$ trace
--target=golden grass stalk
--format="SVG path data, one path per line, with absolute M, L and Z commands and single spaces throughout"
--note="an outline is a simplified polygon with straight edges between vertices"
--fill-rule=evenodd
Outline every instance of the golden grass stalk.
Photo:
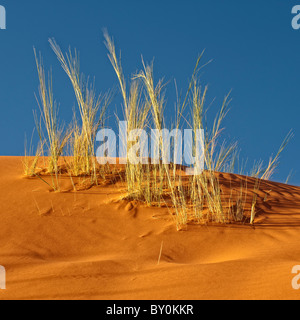
M 96 97 L 93 85 L 89 85 L 88 80 L 86 85 L 83 84 L 83 76 L 80 71 L 79 58 L 76 49 L 74 55 L 69 49 L 69 53 L 63 54 L 60 48 L 53 38 L 49 40 L 50 45 L 57 57 L 63 69 L 69 78 L 73 87 L 81 118 L 81 127 L 75 125 L 72 138 L 75 161 L 74 166 L 74 173 L 81 174 L 91 175 L 93 182 L 97 182 L 96 173 L 95 144 L 94 145 L 97 132 L 101 126 L 104 120 L 104 115 L 110 100 L 110 96 L 108 95 Z
M 126 180 L 127 183 L 128 195 L 131 198 L 139 199 L 144 198 L 148 204 L 151 204 L 152 200 L 150 185 L 150 172 L 149 163 L 143 164 L 144 163 L 132 164 L 129 160 L 128 152 L 136 141 L 130 141 L 129 136 L 130 132 L 136 129 L 145 129 L 148 122 L 148 113 L 151 105 L 145 100 L 141 100 L 141 88 L 140 81 L 136 80 L 132 80 L 129 93 L 127 91 L 126 86 L 126 82 L 124 77 L 121 63 L 121 59 L 117 58 L 114 41 L 105 30 L 104 34 L 105 42 L 108 52 L 108 56 L 110 61 L 117 76 L 124 105 L 124 117 L 127 122 L 127 131 L 125 137 L 120 137 L 127 146 Z M 143 176 L 147 175 L 146 184 Z M 141 146 L 142 150 L 145 146 Z
M 291 170 L 286 179 L 285 184 L 289 184 L 290 179 L 291 179 L 294 174 L 293 170 Z
M 261 180 L 256 178 L 253 191 L 253 196 L 251 206 L 250 224 L 254 224 L 255 218 L 257 213 L 256 208 L 258 195 L 257 194 L 260 188 Z
M 279 159 L 281 154 L 285 149 L 290 141 L 293 137 L 293 133 L 294 132 L 290 131 L 282 143 L 275 157 L 271 157 L 269 161 L 268 165 L 261 177 L 262 180 L 268 180 L 271 178 L 279 164 Z
M 25 137 L 25 151 L 24 160 L 22 160 L 24 171 L 25 176 L 30 177 L 32 177 L 36 175 L 36 169 L 40 158 L 43 154 L 44 141 L 39 143 L 34 156 L 32 156 L 32 139 L 31 141 L 29 150 L 29 154 L 28 155 L 27 148 L 27 141 Z
M 162 135 L 160 134 L 158 138 L 159 146 L 159 153 L 163 162 L 159 162 L 157 174 L 154 170 L 155 179 L 159 175 L 160 182 L 155 181 L 155 191 L 158 195 L 159 202 L 163 196 L 165 186 L 168 188 L 168 192 L 175 210 L 177 227 L 178 230 L 183 226 L 185 226 L 188 220 L 187 213 L 186 200 L 180 178 L 178 186 L 176 186 L 176 180 L 171 176 L 172 172 L 172 168 L 170 164 L 168 164 L 166 151 Z M 142 80 L 152 107 L 151 109 L 153 122 L 156 132 L 161 132 L 164 128 L 164 96 L 162 90 L 164 86 L 162 80 L 159 81 L 156 86 L 154 84 L 153 65 L 145 65 L 143 61 L 144 70 L 140 71 L 140 73 L 136 75 L 136 78 Z M 177 142 L 175 138 L 175 148 L 177 148 Z M 176 171 L 176 167 L 174 172 Z
M 57 105 L 53 97 L 52 80 L 51 73 L 49 76 L 48 84 L 47 86 L 45 75 L 41 54 L 37 57 L 36 51 L 34 48 L 34 53 L 35 57 L 39 80 L 39 93 L 40 103 L 37 98 L 42 121 L 38 121 L 36 116 L 36 124 L 37 128 L 41 141 L 46 141 L 48 152 L 48 172 L 58 174 L 58 162 L 67 141 L 67 136 L 63 134 L 63 129 L 59 127 L 58 118 L 57 119 L 58 110 Z M 44 138 L 45 134 L 44 133 L 43 126 L 46 131 L 46 138 Z
M 229 95 L 225 96 L 223 103 L 219 112 L 214 121 L 212 130 L 209 130 L 207 126 L 205 117 L 206 111 L 204 108 L 205 100 L 207 92 L 207 87 L 204 88 L 203 93 L 198 83 L 197 79 L 194 79 L 191 102 L 192 100 L 192 125 L 194 141 L 193 145 L 195 151 L 197 131 L 205 128 L 206 134 L 201 142 L 203 150 L 203 156 L 205 172 L 195 174 L 191 186 L 190 193 L 193 207 L 202 209 L 203 211 L 204 201 L 207 207 L 208 211 L 206 215 L 206 220 L 224 223 L 226 219 L 222 201 L 222 194 L 218 178 L 217 178 L 215 173 L 222 170 L 228 166 L 229 162 L 231 167 L 233 160 L 236 154 L 236 144 L 232 144 L 227 147 L 224 142 L 220 145 L 218 140 L 221 132 L 223 131 L 221 125 L 228 112 L 228 107 L 230 102 Z M 199 220 L 199 214 L 195 217 Z M 200 216 L 203 218 L 202 213 Z

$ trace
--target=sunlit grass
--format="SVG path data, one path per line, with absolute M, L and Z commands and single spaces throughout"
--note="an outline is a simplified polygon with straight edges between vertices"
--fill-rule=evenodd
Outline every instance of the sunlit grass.
M 125 154 L 124 174 L 108 165 L 98 165 L 95 154 L 95 141 L 98 130 L 104 127 L 106 111 L 111 100 L 110 94 L 96 96 L 94 85 L 80 72 L 79 56 L 76 50 L 63 53 L 53 38 L 49 40 L 52 49 L 71 83 L 75 94 L 79 115 L 78 120 L 76 110 L 73 110 L 73 118 L 68 128 L 61 126 L 58 120 L 58 108 L 53 96 L 51 75 L 46 79 L 41 56 L 35 55 L 39 81 L 39 105 L 40 115 L 35 114 L 36 127 L 40 138 L 40 143 L 34 156 L 30 158 L 26 153 L 24 163 L 24 173 L 28 176 L 36 176 L 56 191 L 60 191 L 59 179 L 62 174 L 68 175 L 72 183 L 73 191 L 77 191 L 76 178 L 90 179 L 90 186 L 106 181 L 107 176 L 120 176 L 115 180 L 126 184 L 127 195 L 123 198 L 142 202 L 150 206 L 167 207 L 174 218 L 178 230 L 184 228 L 189 222 L 198 223 L 254 223 L 257 213 L 258 194 L 262 181 L 271 179 L 279 163 L 280 156 L 292 137 L 292 132 L 288 135 L 280 147 L 275 157 L 271 157 L 267 165 L 260 161 L 255 163 L 249 176 L 253 177 L 250 188 L 246 176 L 238 187 L 231 187 L 231 180 L 227 180 L 227 194 L 224 193 L 220 173 L 234 173 L 238 168 L 238 173 L 246 175 L 243 169 L 245 162 L 240 165 L 238 157 L 239 152 L 237 142 L 227 142 L 223 137 L 224 128 L 223 123 L 228 113 L 231 100 L 230 94 L 226 94 L 212 122 L 208 117 L 208 108 L 206 104 L 208 87 L 200 84 L 199 72 L 206 64 L 202 65 L 203 52 L 198 58 L 183 100 L 177 99 L 174 110 L 175 121 L 171 128 L 179 130 L 186 126 L 192 131 L 192 156 L 198 161 L 189 168 L 177 164 L 175 156 L 180 148 L 179 136 L 173 136 L 173 143 L 168 150 L 162 134 L 168 120 L 165 114 L 166 101 L 165 96 L 167 85 L 162 79 L 155 81 L 153 63 L 147 64 L 142 60 L 142 69 L 132 75 L 130 81 L 126 81 L 122 67 L 121 59 L 117 56 L 114 41 L 105 30 L 104 35 L 109 60 L 117 77 L 122 100 L 123 119 L 116 112 L 116 119 L 128 122 L 125 134 L 119 137 L 126 146 Z M 158 141 L 158 150 L 149 150 L 147 145 L 136 146 L 139 141 L 132 133 L 141 134 L 141 129 L 148 132 L 151 128 L 156 135 L 152 137 Z M 48 183 L 37 171 L 37 165 L 40 158 L 44 156 L 44 150 L 47 154 L 47 174 L 50 174 L 52 183 Z M 200 140 L 203 152 L 201 156 L 204 167 L 199 167 L 199 158 L 197 146 Z M 174 158 L 168 164 L 169 151 Z M 192 175 L 187 174 L 186 169 L 193 171 Z M 138 160 L 133 164 L 132 159 Z

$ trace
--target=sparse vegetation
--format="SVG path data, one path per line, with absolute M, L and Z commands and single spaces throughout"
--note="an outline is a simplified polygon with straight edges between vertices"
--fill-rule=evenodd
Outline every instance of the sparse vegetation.
M 71 132 L 71 144 L 74 160 L 72 165 L 73 173 L 77 176 L 81 174 L 90 175 L 93 183 L 97 183 L 97 174 L 95 154 L 95 147 L 94 149 L 96 135 L 104 120 L 104 114 L 109 102 L 109 98 L 107 95 L 103 97 L 99 96 L 97 99 L 94 89 L 94 86 L 89 84 L 88 79 L 84 85 L 84 76 L 80 73 L 79 59 L 76 50 L 74 54 L 69 49 L 69 53 L 64 55 L 54 39 L 49 40 L 50 45 L 57 57 L 63 69 L 69 78 L 73 87 L 77 102 L 81 118 L 81 126 L 78 125 L 75 113 L 74 116 L 74 126 Z
M 33 159 L 26 155 L 24 163 L 24 171 L 27 176 L 37 176 L 55 191 L 59 191 L 59 176 L 64 173 L 70 177 L 74 191 L 77 191 L 75 178 L 82 177 L 90 179 L 89 186 L 96 185 L 107 177 L 118 176 L 125 183 L 127 190 L 127 199 L 143 202 L 150 206 L 167 206 L 174 217 L 178 229 L 185 227 L 189 222 L 200 223 L 254 223 L 257 212 L 257 204 L 261 181 L 270 179 L 278 165 L 280 156 L 292 137 L 292 132 L 287 136 L 275 157 L 271 157 L 268 164 L 264 169 L 263 162 L 256 163 L 249 177 L 240 182 L 230 181 L 230 194 L 225 194 L 222 185 L 222 173 L 234 173 L 237 162 L 238 148 L 236 143 L 229 143 L 222 141 L 223 121 L 228 114 L 230 102 L 230 94 L 226 95 L 211 127 L 207 118 L 206 100 L 208 88 L 201 86 L 198 75 L 203 54 L 199 56 L 183 102 L 177 101 L 175 124 L 173 128 L 179 131 L 186 123 L 192 134 L 192 157 L 203 160 L 204 168 L 198 167 L 197 163 L 190 169 L 195 171 L 193 175 L 186 175 L 184 167 L 176 162 L 175 156 L 180 148 L 179 137 L 173 134 L 173 144 L 167 147 L 162 133 L 165 127 L 166 120 L 164 115 L 165 103 L 164 93 L 165 85 L 161 79 L 155 84 L 153 64 L 143 63 L 143 69 L 132 76 L 129 86 L 123 73 L 121 61 L 117 56 L 113 39 L 105 31 L 104 36 L 109 58 L 118 80 L 123 103 L 123 113 L 127 126 L 125 135 L 120 137 L 126 146 L 126 163 L 123 167 L 124 175 L 117 169 L 114 173 L 108 165 L 98 165 L 95 155 L 95 141 L 98 130 L 104 126 L 105 114 L 111 98 L 109 94 L 97 97 L 95 93 L 94 85 L 90 85 L 80 72 L 78 53 L 70 50 L 65 55 L 53 38 L 49 40 L 51 47 L 72 84 L 76 99 L 80 116 L 79 121 L 74 110 L 72 123 L 66 131 L 58 122 L 58 109 L 53 97 L 51 75 L 47 86 L 42 59 L 35 54 L 39 80 L 39 103 L 40 117 L 35 116 L 37 130 L 40 138 L 40 144 Z M 153 129 L 156 135 L 151 138 L 158 140 L 158 150 L 150 152 L 146 146 L 139 143 L 139 149 L 136 145 L 141 139 L 141 130 Z M 37 163 L 44 154 L 45 146 L 47 150 L 47 174 L 51 174 L 52 184 L 47 183 L 40 174 L 36 172 Z M 200 142 L 204 154 L 197 154 L 197 146 Z M 165 164 L 170 152 L 174 155 L 170 164 Z M 130 134 L 135 129 L 136 137 Z M 136 164 L 132 159 L 139 159 Z M 239 167 L 239 174 L 244 174 Z M 205 134 L 198 134 L 204 130 Z M 191 112 L 185 112 L 189 108 Z
M 67 140 L 67 136 L 63 134 L 63 128 L 59 126 L 58 119 L 58 110 L 56 102 L 53 97 L 52 80 L 52 76 L 53 75 L 49 74 L 48 79 L 48 84 L 47 86 L 45 73 L 41 56 L 37 57 L 35 48 L 34 51 L 39 80 L 39 100 L 37 99 L 39 107 L 40 113 L 41 122 L 36 115 L 36 125 L 42 145 L 44 140 L 46 142 L 48 159 L 48 173 L 58 175 L 58 162 L 60 157 L 62 153 Z M 43 128 L 45 128 L 46 134 L 44 132 Z

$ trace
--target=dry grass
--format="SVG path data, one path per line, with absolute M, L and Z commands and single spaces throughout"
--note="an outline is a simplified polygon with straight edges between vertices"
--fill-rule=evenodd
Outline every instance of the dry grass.
M 74 126 L 71 132 L 71 145 L 73 150 L 74 161 L 71 166 L 74 174 L 77 175 L 83 174 L 90 175 L 93 182 L 97 183 L 97 174 L 95 152 L 95 140 L 97 132 L 103 124 L 105 111 L 110 101 L 109 95 L 96 97 L 94 86 L 89 84 L 88 79 L 84 86 L 84 77 L 80 71 L 80 64 L 76 49 L 73 55 L 70 49 L 68 53 L 64 54 L 53 38 L 49 40 L 50 45 L 57 57 L 63 69 L 69 78 L 73 87 L 76 98 L 81 119 L 81 126 L 78 125 L 77 120 L 74 121 Z M 75 113 L 74 118 L 76 119 Z
M 177 100 L 175 112 L 176 116 L 174 130 L 183 129 L 183 123 L 187 124 L 192 134 L 192 155 L 197 161 L 190 169 L 194 171 L 193 175 L 185 175 L 184 168 L 175 161 L 177 151 L 181 149 L 180 137 L 174 133 L 172 145 L 167 143 L 162 133 L 165 127 L 165 84 L 161 79 L 155 84 L 153 64 L 143 63 L 143 69 L 135 74 L 128 85 L 124 77 L 121 61 L 117 56 L 114 42 L 107 32 L 104 32 L 105 44 L 108 50 L 108 56 L 117 77 L 123 102 L 123 117 L 127 124 L 124 136 L 119 137 L 126 147 L 125 154 L 126 163 L 123 177 L 119 171 L 113 172 L 109 165 L 97 165 L 95 154 L 95 141 L 98 130 L 104 126 L 105 112 L 110 101 L 110 95 L 96 96 L 94 86 L 85 81 L 79 67 L 79 59 L 76 50 L 64 54 L 53 38 L 49 41 L 51 47 L 72 84 L 76 99 L 80 116 L 79 121 L 74 110 L 72 123 L 65 132 L 58 122 L 58 111 L 53 96 L 51 75 L 47 86 L 42 60 L 35 55 L 40 84 L 39 88 L 40 98 L 39 108 L 41 113 L 41 117 L 35 116 L 36 123 L 41 142 L 34 158 L 25 156 L 24 171 L 27 176 L 37 176 L 54 190 L 59 192 L 59 175 L 63 173 L 58 161 L 63 155 L 65 173 L 70 177 L 74 191 L 78 191 L 73 177 L 81 177 L 90 179 L 90 186 L 106 180 L 108 175 L 117 176 L 127 184 L 127 199 L 141 201 L 150 206 L 167 206 L 174 217 L 177 228 L 182 230 L 189 222 L 204 223 L 212 222 L 217 223 L 245 222 L 254 223 L 256 215 L 257 196 L 262 180 L 270 179 L 278 165 L 280 156 L 292 137 L 291 132 L 284 141 L 275 157 L 270 158 L 268 165 L 264 168 L 263 162 L 259 162 L 254 165 L 251 175 L 256 179 L 253 189 L 253 198 L 249 209 L 249 189 L 247 181 L 241 182 L 240 186 L 230 187 L 230 194 L 224 195 L 218 172 L 234 172 L 238 163 L 238 151 L 236 143 L 228 143 L 222 138 L 223 122 L 229 111 L 230 95 L 226 95 L 220 109 L 211 125 L 207 118 L 208 110 L 206 103 L 208 88 L 201 86 L 198 75 L 201 68 L 200 64 L 203 54 L 198 57 L 183 103 Z M 47 172 L 51 174 L 52 184 L 48 184 L 36 171 L 38 160 L 43 154 L 44 146 L 47 146 L 48 161 Z M 150 151 L 141 142 L 142 133 L 152 127 L 152 138 L 158 142 L 158 150 Z M 202 147 L 203 155 L 197 153 L 199 143 Z M 173 162 L 166 163 L 173 152 Z M 240 175 L 244 171 L 238 167 Z M 199 167 L 199 163 L 203 163 L 204 167 Z M 190 112 L 185 111 L 189 108 Z M 250 213 L 246 214 L 247 209 Z
M 67 141 L 67 135 L 63 135 L 63 128 L 59 126 L 58 117 L 58 108 L 53 96 L 52 81 L 52 76 L 53 75 L 49 74 L 48 79 L 48 86 L 47 84 L 41 54 L 38 59 L 35 49 L 34 51 L 39 80 L 39 100 L 37 99 L 39 107 L 40 113 L 40 119 L 43 121 L 39 121 L 36 115 L 36 125 L 40 138 L 42 145 L 43 145 L 44 140 L 47 147 L 48 159 L 48 172 L 57 175 L 58 173 L 58 162 Z
M 27 141 L 25 138 L 25 154 L 23 162 L 24 174 L 28 177 L 32 177 L 36 175 L 37 171 L 37 167 L 39 160 L 43 154 L 43 151 L 44 143 L 39 143 L 39 144 L 36 151 L 34 156 L 31 155 L 33 154 L 32 147 L 32 139 L 31 141 L 29 150 L 29 154 L 28 155 L 27 148 Z
M 118 137 L 123 141 L 123 143 L 126 147 L 126 163 L 125 168 L 128 193 L 129 198 L 138 199 L 144 198 L 149 205 L 151 202 L 151 195 L 149 195 L 150 185 L 149 183 L 145 189 L 144 179 L 144 175 L 150 171 L 144 170 L 144 165 L 143 160 L 136 164 L 132 163 L 129 158 L 134 158 L 135 154 L 130 155 L 130 151 L 137 141 L 133 141 L 129 135 L 134 130 L 145 129 L 148 123 L 148 113 L 151 105 L 146 101 L 141 99 L 141 86 L 140 82 L 132 79 L 129 92 L 127 90 L 126 82 L 122 70 L 121 59 L 118 59 L 116 53 L 113 39 L 105 31 L 104 35 L 105 39 L 105 44 L 108 50 L 108 56 L 110 61 L 117 76 L 124 106 L 123 107 L 124 120 L 127 122 L 127 126 L 125 136 Z M 143 155 L 143 150 L 145 146 L 141 145 L 139 151 L 140 155 Z M 146 159 L 149 158 L 147 154 Z

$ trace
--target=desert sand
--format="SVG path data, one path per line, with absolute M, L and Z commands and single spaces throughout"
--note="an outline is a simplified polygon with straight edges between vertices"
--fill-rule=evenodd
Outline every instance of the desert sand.
M 188 225 L 186 230 L 178 231 L 167 208 L 149 208 L 141 204 L 119 201 L 123 190 L 113 184 L 72 192 L 71 180 L 66 177 L 61 180 L 62 192 L 50 192 L 49 187 L 38 179 L 28 179 L 23 176 L 22 157 L 0 157 L 0 195 L 1 199 L 0 264 L 6 268 L 7 277 L 6 290 L 0 290 L 0 299 L 160 299 L 300 299 L 300 292 L 292 288 L 291 282 L 294 276 L 291 272 L 294 265 L 300 264 L 300 188 L 272 182 L 262 182 L 260 198 L 267 197 L 263 203 L 255 226 L 234 224 L 228 225 Z M 229 180 L 228 174 L 222 174 L 220 179 L 224 188 Z M 240 176 L 231 175 L 231 181 L 244 179 Z

